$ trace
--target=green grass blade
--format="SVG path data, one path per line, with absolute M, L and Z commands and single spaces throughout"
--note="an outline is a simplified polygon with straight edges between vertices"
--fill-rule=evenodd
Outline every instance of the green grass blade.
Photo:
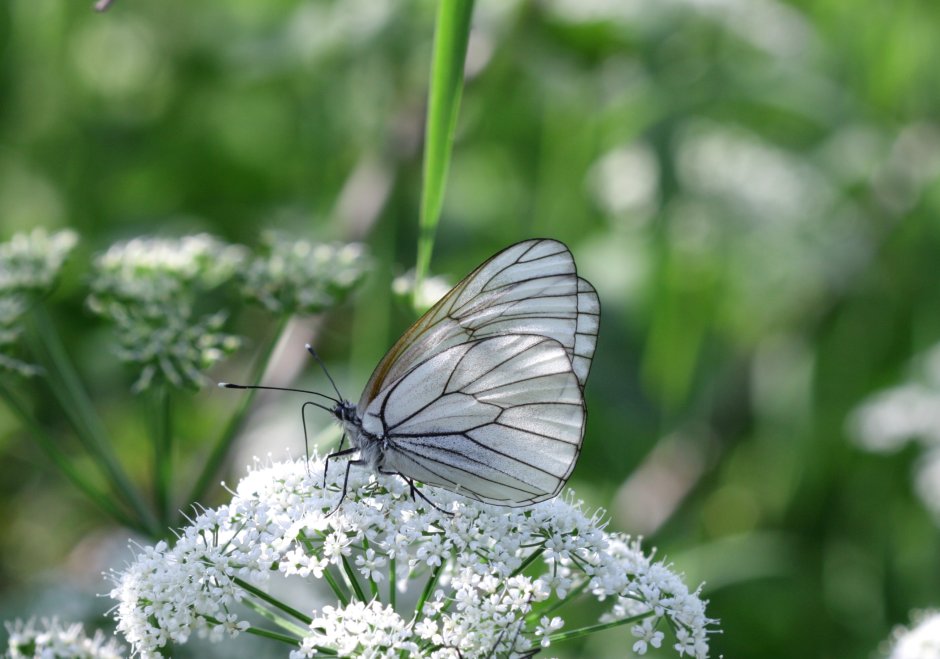
M 431 67 L 423 169 L 423 183 L 419 221 L 419 231 L 413 303 L 417 302 L 421 284 L 428 272 L 437 225 L 439 221 L 463 83 L 463 73 L 473 9 L 473 0 L 440 0 L 438 7 Z

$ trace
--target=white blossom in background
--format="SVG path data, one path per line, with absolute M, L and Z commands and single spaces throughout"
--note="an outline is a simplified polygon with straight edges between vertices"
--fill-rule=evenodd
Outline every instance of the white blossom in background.
M 265 239 L 265 253 L 252 260 L 240 274 L 243 294 L 251 301 L 256 302 L 273 314 L 314 314 L 336 305 L 362 280 L 370 264 L 364 245 L 357 243 L 317 243 L 276 234 L 269 234 Z
M 77 243 L 78 237 L 74 231 L 65 230 L 50 234 L 40 227 L 31 232 L 14 235 L 11 240 L 0 244 L 0 373 L 6 371 L 27 377 L 36 375 L 41 372 L 37 366 L 21 360 L 16 353 L 18 340 L 22 332 L 24 316 L 35 299 L 51 292 L 65 261 Z
M 38 623 L 34 620 L 24 622 L 20 620 L 4 623 L 8 634 L 7 646 L 4 657 L 10 659 L 119 659 L 124 656 L 125 649 L 116 639 L 107 637 L 98 629 L 92 637 L 87 636 L 81 624 L 64 624 L 55 619 L 44 619 Z
M 916 465 L 914 477 L 915 489 L 927 508 L 940 520 L 940 345 L 936 345 L 913 360 L 908 378 L 893 387 L 877 392 L 862 402 L 850 415 L 847 422 L 849 434 L 858 445 L 870 451 L 884 453 L 899 450 L 909 442 L 918 441 L 925 450 Z
M 915 613 L 912 617 L 914 624 L 909 628 L 899 627 L 893 632 L 889 651 L 887 655 L 888 659 L 937 659 L 940 655 L 940 614 L 936 611 L 923 611 Z
M 258 619 L 250 610 L 262 606 L 285 621 L 276 630 L 294 659 L 335 654 L 340 656 L 397 657 L 404 648 L 410 656 L 443 659 L 526 656 L 570 637 L 599 629 L 568 629 L 564 617 L 578 599 L 592 597 L 611 604 L 600 628 L 623 626 L 632 630 L 634 653 L 670 644 L 679 656 L 708 657 L 708 636 L 715 628 L 697 591 L 691 592 L 671 567 L 642 552 L 638 541 L 605 531 L 601 513 L 587 514 L 570 495 L 525 508 L 505 508 L 475 502 L 431 487 L 420 491 L 435 504 L 411 497 L 407 484 L 393 476 L 376 477 L 356 466 L 349 473 L 348 495 L 338 508 L 345 466 L 334 462 L 324 488 L 323 459 L 316 456 L 308 465 L 302 461 L 257 466 L 240 482 L 229 504 L 200 512 L 172 546 L 166 543 L 139 549 L 136 559 L 125 571 L 113 574 L 118 629 L 141 657 L 155 657 L 195 635 L 218 641 L 254 629 Z M 331 593 L 332 604 L 306 612 L 271 597 L 267 589 L 274 575 L 302 580 L 321 593 Z
M 425 312 L 451 290 L 452 286 L 446 278 L 439 276 L 427 277 L 421 282 L 420 289 L 415 296 L 415 273 L 413 269 L 395 278 L 392 283 L 392 291 L 395 295 L 411 304 L 411 300 L 414 299 L 414 308 L 419 312 Z
M 191 304 L 194 291 L 212 289 L 230 278 L 246 259 L 246 250 L 240 246 L 228 244 L 208 234 L 198 234 L 175 238 L 167 238 L 144 236 L 116 243 L 95 259 L 92 284 L 92 294 L 88 300 L 92 309 L 104 315 L 109 315 L 109 306 L 115 304 L 139 306 L 146 313 L 164 313 L 169 304 Z
M 246 250 L 242 247 L 228 244 L 206 233 L 178 238 L 141 237 L 115 244 L 95 259 L 88 302 L 90 309 L 114 323 L 119 346 L 117 352 L 120 360 L 138 366 L 140 374 L 134 386 L 135 391 L 145 390 L 156 380 L 162 380 L 177 388 L 197 388 L 204 384 L 203 371 L 237 349 L 242 344 L 240 339 L 223 331 L 226 314 L 219 312 L 197 317 L 194 311 L 199 295 L 216 288 L 233 277 L 246 258 Z

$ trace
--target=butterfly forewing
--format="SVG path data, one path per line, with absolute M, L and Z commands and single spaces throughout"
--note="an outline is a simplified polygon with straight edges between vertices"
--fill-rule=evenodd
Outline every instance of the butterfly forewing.
M 378 397 L 364 410 L 363 425 L 381 429 L 386 440 L 383 468 L 415 480 L 451 489 L 480 500 L 505 505 L 522 505 L 547 499 L 558 493 L 573 468 L 583 436 L 585 416 L 580 384 L 564 346 L 552 338 L 528 334 L 514 334 L 470 340 L 427 358 L 379 393 Z
M 425 314 L 396 342 L 376 368 L 364 390 L 358 407 L 363 410 L 379 395 L 384 387 L 393 383 L 419 363 L 465 342 L 510 334 L 532 334 L 550 338 L 559 343 L 572 363 L 579 384 L 583 387 L 591 362 L 599 315 L 598 297 L 589 283 L 577 277 L 574 261 L 567 247 L 558 241 L 539 239 L 515 244 L 497 254 L 469 274 Z

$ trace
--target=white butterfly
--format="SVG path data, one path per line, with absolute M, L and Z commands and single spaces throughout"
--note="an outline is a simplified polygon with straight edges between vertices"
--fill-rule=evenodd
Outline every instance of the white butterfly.
M 572 254 L 562 242 L 544 239 L 523 241 L 504 249 L 469 274 L 405 332 L 376 367 L 357 404 L 341 399 L 332 410 L 351 440 L 352 448 L 327 457 L 359 453 L 346 467 L 366 465 L 377 473 L 401 475 L 414 489 L 414 481 L 451 490 L 480 501 L 507 506 L 527 505 L 556 496 L 570 476 L 580 451 L 586 419 L 583 390 L 594 353 L 599 321 L 599 300 L 592 286 L 577 274 Z
M 580 451 L 586 418 L 583 389 L 595 351 L 600 309 L 596 292 L 586 280 L 578 277 L 572 255 L 562 242 L 538 238 L 514 244 L 485 261 L 444 296 L 395 343 L 375 369 L 357 404 L 315 392 L 303 392 L 327 398 L 335 404 L 330 409 L 312 401 L 304 404 L 328 409 L 341 423 L 353 448 L 335 452 L 326 457 L 324 480 L 330 459 L 358 453 L 358 457 L 348 462 L 342 498 L 345 494 L 350 467 L 358 465 L 369 466 L 374 472 L 402 476 L 420 497 L 414 482 L 445 488 L 480 501 L 507 506 L 522 506 L 555 497 L 570 476 Z M 275 387 L 220 384 L 230 388 L 270 389 Z

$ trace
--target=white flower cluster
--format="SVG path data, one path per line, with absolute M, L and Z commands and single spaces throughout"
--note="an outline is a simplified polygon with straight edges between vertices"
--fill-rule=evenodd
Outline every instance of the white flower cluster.
M 226 244 L 206 233 L 174 239 L 143 237 L 116 244 L 96 259 L 88 304 L 91 309 L 115 323 L 120 347 L 118 355 L 123 361 L 141 366 L 141 374 L 134 386 L 136 390 L 146 389 L 158 377 L 176 387 L 199 388 L 204 380 L 201 372 L 238 348 L 240 338 L 221 332 L 226 316 L 220 312 L 196 319 L 193 310 L 199 293 L 213 289 L 232 277 L 245 258 L 245 248 Z
M 65 625 L 54 619 L 44 619 L 38 625 L 34 619 L 24 622 L 19 620 L 5 624 L 9 636 L 4 657 L 13 659 L 121 659 L 125 650 L 114 638 L 109 639 L 98 629 L 90 639 L 85 633 L 80 623 Z
M 848 420 L 848 430 L 859 446 L 875 452 L 888 452 L 898 450 L 911 440 L 918 440 L 924 447 L 924 453 L 916 466 L 915 481 L 916 490 L 927 508 L 940 520 L 940 344 L 913 359 L 911 374 L 903 383 L 878 392 L 866 400 L 853 411 Z
M 425 487 L 421 492 L 435 503 L 411 497 L 408 486 L 395 476 L 374 477 L 355 465 L 350 471 L 347 498 L 339 507 L 344 468 L 336 464 L 324 488 L 323 459 L 315 458 L 308 464 L 303 461 L 278 463 L 252 470 L 240 483 L 230 504 L 198 514 L 172 547 L 164 543 L 144 549 L 124 572 L 114 574 L 117 627 L 141 657 L 157 656 L 170 643 L 184 643 L 193 634 L 219 639 L 250 629 L 249 609 L 262 605 L 283 618 L 281 627 L 297 633 L 281 639 L 293 644 L 293 659 L 327 655 L 397 658 L 405 648 L 411 657 L 452 658 L 530 656 L 535 650 L 594 629 L 560 632 L 566 604 L 586 594 L 614 603 L 605 623 L 595 627 L 632 626 L 638 655 L 663 643 L 664 631 L 675 630 L 675 648 L 680 656 L 708 657 L 708 636 L 715 621 L 706 618 L 703 601 L 667 566 L 642 553 L 638 541 L 604 531 L 600 513 L 589 516 L 568 496 L 521 509 L 510 509 L 473 502 L 445 491 Z M 265 589 L 274 574 L 320 584 L 334 602 L 308 615 L 274 599 Z
M 229 279 L 245 259 L 245 251 L 242 247 L 225 243 L 206 233 L 176 238 L 140 237 L 113 245 L 95 260 L 90 303 L 93 308 L 107 314 L 107 306 L 113 303 L 134 304 L 154 314 L 164 313 L 167 305 L 191 302 L 193 289 L 211 289 Z
M 934 611 L 924 611 L 914 614 L 914 624 L 911 629 L 900 627 L 894 631 L 890 650 L 889 659 L 937 659 L 940 655 L 940 612 Z
M 0 372 L 9 371 L 28 377 L 39 373 L 38 367 L 22 361 L 15 356 L 15 347 L 22 330 L 21 320 L 29 306 L 31 297 L 45 295 L 51 290 L 63 264 L 77 242 L 77 234 L 67 229 L 50 235 L 44 229 L 38 228 L 27 234 L 16 234 L 10 241 L 0 244 Z
M 51 234 L 39 227 L 28 234 L 17 234 L 8 242 L 0 244 L 0 290 L 4 295 L 12 293 L 32 292 L 45 293 L 51 288 L 64 262 L 78 241 L 77 233 L 68 229 Z
M 369 262 L 363 245 L 357 243 L 343 244 L 316 243 L 271 234 L 266 237 L 268 253 L 253 260 L 242 273 L 243 291 L 247 298 L 260 304 L 270 312 L 277 314 L 303 313 L 312 314 L 336 305 L 363 279 Z

